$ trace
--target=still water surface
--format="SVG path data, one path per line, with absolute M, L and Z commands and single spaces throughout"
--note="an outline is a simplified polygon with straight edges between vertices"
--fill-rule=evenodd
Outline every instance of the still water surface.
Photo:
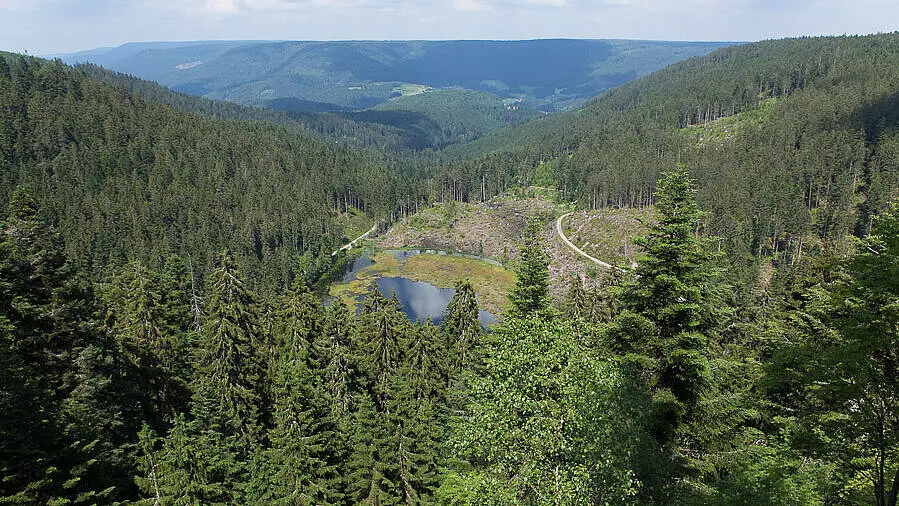
M 423 321 L 428 318 L 438 324 L 442 321 L 446 309 L 456 290 L 449 288 L 439 288 L 427 282 L 414 281 L 401 277 L 390 277 L 376 279 L 377 288 L 386 296 L 390 297 L 392 293 L 396 294 L 404 312 L 411 321 Z M 483 327 L 497 322 L 496 317 L 487 311 L 480 310 L 478 319 Z
M 423 321 L 429 318 L 437 325 L 443 320 L 445 311 L 455 292 L 453 288 L 439 288 L 432 284 L 426 282 L 414 281 L 404 277 L 382 277 L 375 280 L 379 291 L 387 297 L 391 297 L 395 292 L 403 311 L 411 321 Z M 355 279 L 357 273 L 368 266 L 372 265 L 372 261 L 368 255 L 363 254 L 354 261 L 352 266 L 343 278 L 343 282 L 349 282 Z M 409 257 L 424 253 L 446 255 L 448 252 L 429 250 L 395 250 L 391 252 L 402 266 Z M 478 319 L 483 327 L 497 323 L 496 316 L 487 311 L 480 310 Z M 494 263 L 493 260 L 480 258 L 469 255 L 465 256 Z

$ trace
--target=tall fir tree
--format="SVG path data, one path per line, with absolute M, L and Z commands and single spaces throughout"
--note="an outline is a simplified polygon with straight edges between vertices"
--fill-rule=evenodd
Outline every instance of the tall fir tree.
M 401 341 L 402 353 L 402 367 L 408 368 L 408 379 L 412 397 L 420 400 L 439 401 L 444 389 L 449 368 L 445 344 L 446 338 L 440 328 L 434 325 L 432 320 L 428 319 L 423 323 L 409 327 Z
M 356 341 L 354 321 L 344 303 L 333 303 L 326 309 L 321 331 L 318 337 L 313 343 L 313 361 L 322 379 L 322 387 L 329 402 L 332 416 L 342 419 L 349 414 L 351 396 L 356 387 L 355 383 L 357 373 L 353 355 L 352 345 Z
M 275 349 L 271 392 L 273 396 L 273 428 L 268 432 L 269 448 L 258 452 L 248 497 L 251 502 L 273 504 L 332 504 L 340 501 L 339 477 L 336 463 L 330 458 L 329 445 L 334 435 L 328 400 L 324 393 L 322 381 L 310 356 L 312 342 L 318 339 L 322 329 L 322 317 L 315 296 L 309 292 L 305 284 L 298 284 L 278 301 L 275 328 Z
M 665 174 L 658 183 L 655 195 L 658 221 L 649 225 L 648 235 L 634 239 L 642 251 L 631 277 L 623 282 L 618 290 L 618 297 L 624 309 L 648 320 L 654 327 L 653 334 L 621 345 L 627 351 L 634 351 L 657 361 L 658 374 L 655 389 L 668 390 L 687 413 L 695 406 L 708 378 L 708 332 L 718 321 L 721 314 L 721 301 L 714 298 L 717 273 L 713 267 L 707 241 L 700 238 L 699 231 L 702 214 L 697 205 L 693 180 L 681 165 Z
M 424 397 L 418 397 L 416 392 L 418 371 L 410 364 L 404 366 L 393 378 L 393 394 L 391 398 L 391 407 L 389 416 L 392 435 L 390 442 L 393 446 L 393 451 L 389 454 L 395 459 L 391 468 L 394 474 L 395 492 L 404 504 L 427 504 L 437 486 L 441 452 L 440 443 L 444 436 L 443 425 L 440 415 L 441 402 Z
M 194 422 L 188 421 L 182 413 L 175 417 L 172 427 L 165 438 L 159 438 L 146 426 L 140 433 L 140 458 L 143 464 L 141 472 L 135 480 L 144 496 L 140 503 L 150 505 L 169 504 L 186 506 L 200 504 L 221 505 L 234 504 L 245 500 L 240 486 L 234 482 L 236 471 L 245 465 L 234 451 L 234 447 L 213 431 L 204 430 Z
M 177 255 L 171 255 L 166 258 L 156 283 L 160 297 L 159 302 L 168 340 L 163 359 L 167 372 L 167 380 L 172 393 L 169 401 L 175 413 L 188 411 L 191 393 L 190 386 L 194 379 L 193 359 L 197 342 L 197 332 L 193 325 L 194 316 L 191 310 L 193 303 L 192 293 L 194 289 L 190 271 L 183 259 Z
M 619 310 L 604 332 L 614 351 L 623 355 L 626 362 L 639 369 L 651 394 L 652 403 L 647 421 L 649 433 L 662 450 L 651 466 L 641 465 L 637 468 L 639 480 L 650 485 L 645 489 L 652 497 L 645 500 L 669 502 L 683 494 L 678 488 L 685 477 L 715 465 L 705 460 L 709 449 L 693 424 L 703 414 L 706 422 L 714 418 L 711 413 L 701 413 L 701 408 L 723 410 L 726 393 L 714 389 L 714 374 L 710 364 L 717 337 L 717 327 L 727 320 L 728 310 L 722 295 L 723 285 L 710 253 L 709 240 L 700 237 L 702 213 L 697 206 L 693 181 L 682 165 L 662 175 L 655 192 L 657 221 L 649 224 L 647 236 L 634 239 L 641 250 L 636 266 L 614 291 L 620 305 Z M 715 363 L 719 368 L 729 370 L 733 363 Z M 719 448 L 725 447 L 725 441 L 719 441 Z M 706 399 L 713 392 L 717 399 Z M 721 412 L 721 417 L 733 414 Z
M 540 224 L 536 219 L 532 219 L 528 224 L 521 241 L 518 265 L 516 270 L 517 278 L 516 283 L 509 295 L 512 314 L 519 316 L 527 316 L 549 308 L 550 296 L 548 287 L 549 279 L 549 258 L 543 249 Z
M 209 276 L 209 293 L 199 349 L 197 380 L 195 384 L 194 413 L 204 428 L 216 431 L 232 441 L 238 454 L 246 456 L 261 442 L 263 428 L 261 419 L 265 411 L 264 400 L 265 369 L 263 354 L 265 339 L 260 335 L 255 296 L 246 288 L 231 254 L 227 251 L 219 254 L 216 267 Z
M 121 449 L 126 439 L 120 407 L 122 400 L 114 384 L 116 373 L 112 365 L 116 360 L 114 347 L 99 325 L 91 291 L 62 250 L 62 239 L 44 216 L 27 189 L 17 188 L 10 199 L 8 215 L 0 227 L 0 332 L 4 365 L 9 364 L 1 389 L 6 423 L 2 424 L 3 435 L 0 439 L 0 465 L 4 478 L 0 484 L 0 496 L 6 501 L 25 503 L 87 503 L 108 501 L 116 488 L 127 488 L 129 484 L 121 475 L 128 472 L 128 461 Z
M 385 298 L 379 291 L 375 290 L 364 301 L 358 336 L 359 344 L 355 346 L 360 368 L 367 380 L 367 387 L 381 411 L 387 410 L 390 391 L 391 377 L 400 365 L 400 342 L 411 324 L 400 309 L 399 303 L 395 296 L 389 299 Z
M 346 479 L 346 502 L 350 504 L 363 504 L 371 506 L 384 506 L 401 504 L 401 496 L 398 492 L 394 478 L 396 471 L 395 465 L 396 461 L 394 439 L 394 434 L 386 413 L 379 411 L 369 392 L 363 392 L 354 396 L 354 407 L 350 433 L 350 446 L 352 450 L 345 467 Z
M 327 465 L 337 470 L 338 479 L 331 482 L 333 486 L 342 494 L 346 493 L 348 476 L 351 474 L 348 465 L 349 457 L 353 449 L 350 443 L 353 425 L 353 399 L 362 389 L 354 352 L 352 347 L 355 340 L 355 320 L 342 302 L 333 302 L 324 312 L 321 331 L 312 344 L 310 355 L 310 362 L 319 380 L 322 400 L 326 406 L 326 411 L 322 415 L 323 421 L 331 431 L 326 442 Z
M 184 408 L 182 386 L 177 383 L 177 371 L 168 362 L 178 353 L 190 352 L 190 349 L 173 350 L 177 337 L 165 320 L 165 315 L 160 296 L 151 272 L 139 261 L 133 261 L 118 282 L 118 286 L 110 290 L 106 297 L 117 299 L 109 302 L 114 334 L 122 351 L 124 377 L 134 389 L 132 397 L 138 404 L 141 412 L 139 419 L 150 422 L 155 430 L 163 430 L 165 422 L 170 422 L 176 412 Z
M 449 356 L 451 367 L 457 370 L 463 370 L 471 358 L 471 353 L 476 347 L 482 332 L 481 326 L 478 319 L 479 311 L 476 294 L 470 280 L 461 280 L 456 283 L 454 296 L 447 307 L 442 325 L 447 341 L 446 349 Z
M 249 478 L 248 465 L 251 457 L 261 451 L 265 436 L 263 418 L 268 410 L 264 398 L 266 380 L 264 358 L 265 336 L 260 335 L 255 296 L 246 288 L 230 253 L 226 251 L 218 256 L 215 269 L 209 275 L 207 304 L 199 344 L 191 410 L 193 420 L 179 420 L 168 433 L 158 458 L 161 468 L 156 477 L 169 485 L 165 493 L 177 504 L 225 504 L 245 501 L 245 491 Z
M 445 338 L 440 330 L 429 320 L 410 329 L 403 340 L 403 362 L 392 379 L 389 415 L 393 433 L 396 481 L 403 502 L 407 504 L 418 504 L 427 503 L 437 483 L 437 476 L 441 450 L 440 443 L 444 435 L 446 404 L 446 379 L 449 367 L 445 359 Z

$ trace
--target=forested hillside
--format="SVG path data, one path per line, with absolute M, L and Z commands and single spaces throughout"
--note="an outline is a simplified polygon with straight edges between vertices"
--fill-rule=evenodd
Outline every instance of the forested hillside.
M 42 208 L 65 236 L 68 255 L 90 271 L 100 273 L 112 265 L 124 265 L 132 257 L 158 264 L 169 253 L 189 254 L 201 272 L 211 265 L 213 252 L 226 247 L 234 250 L 240 265 L 270 286 L 288 283 L 294 277 L 296 259 L 306 251 L 318 256 L 341 242 L 343 232 L 332 218 L 351 205 L 380 217 L 394 210 L 396 181 L 391 171 L 375 157 L 302 134 L 302 129 L 281 127 L 258 121 L 224 121 L 176 111 L 170 107 L 142 99 L 121 88 L 107 87 L 62 64 L 5 54 L 0 60 L 0 158 L 2 162 L 0 200 L 7 203 L 15 187 L 26 188 L 38 198 Z
M 406 86 L 460 87 L 492 93 L 502 98 L 522 98 L 527 107 L 552 111 L 571 109 L 603 91 L 688 57 L 707 53 L 729 43 L 712 43 L 615 40 L 546 40 L 519 41 L 294 41 L 274 42 L 234 41 L 129 44 L 107 51 L 62 55 L 63 60 L 70 63 L 92 62 L 113 70 L 155 81 L 180 92 L 244 104 L 312 111 L 331 111 L 342 108 L 365 109 L 404 92 Z
M 397 158 L 349 147 L 282 116 L 189 99 L 100 71 L 0 53 L 0 441 L 0 504 L 473 504 L 858 505 L 896 506 L 899 495 L 899 56 L 899 34 L 886 35 L 773 41 L 726 49 L 677 65 L 604 94 L 579 111 L 532 121 L 448 151 L 439 165 L 433 152 Z M 448 228 L 454 201 L 483 201 L 528 185 L 557 199 L 549 208 L 653 207 L 630 242 L 639 252 L 633 265 L 571 276 L 564 290 L 553 290 L 545 238 L 552 216 L 534 212 L 509 261 L 516 280 L 498 325 L 481 328 L 474 285 L 460 278 L 441 324 L 409 321 L 396 297 L 374 291 L 360 298 L 358 314 L 314 292 L 340 271 L 329 252 L 347 235 L 341 224 L 386 227 L 443 201 Z
M 699 201 L 711 213 L 706 223 L 711 233 L 721 236 L 735 259 L 774 255 L 791 263 L 811 249 L 820 249 L 823 240 L 869 231 L 871 215 L 896 193 L 899 183 L 896 171 L 899 106 L 899 33 L 864 37 L 792 39 L 730 47 L 674 65 L 662 71 L 607 92 L 579 111 L 537 120 L 449 150 L 451 155 L 476 161 L 449 163 L 456 167 L 453 177 L 467 194 L 478 195 L 485 175 L 514 172 L 519 180 L 532 180 L 538 161 L 552 161 L 548 180 L 586 207 L 643 206 L 652 202 L 652 191 L 660 171 L 683 162 L 699 182 Z
M 506 103 L 492 94 L 462 89 L 447 89 L 394 98 L 370 109 L 355 111 L 344 108 L 325 108 L 326 112 L 309 111 L 305 100 L 285 99 L 279 102 L 278 107 L 248 107 L 228 102 L 212 100 L 173 91 L 152 82 L 113 72 L 91 64 L 79 64 L 77 68 L 89 76 L 109 85 L 123 87 L 146 100 L 170 105 L 180 111 L 190 113 L 194 112 L 218 119 L 271 122 L 306 136 L 318 134 L 321 140 L 335 140 L 342 144 L 371 149 L 395 158 L 426 150 L 438 150 L 450 145 L 473 140 L 500 128 L 521 123 L 539 114 L 515 102 Z
M 492 94 L 463 89 L 441 89 L 403 97 L 396 97 L 364 111 L 348 114 L 351 119 L 404 128 L 421 139 L 417 144 L 410 143 L 410 147 L 425 147 L 442 148 L 446 146 L 476 139 L 488 133 L 506 126 L 522 123 L 541 114 L 534 110 L 523 106 L 517 101 L 504 101 Z

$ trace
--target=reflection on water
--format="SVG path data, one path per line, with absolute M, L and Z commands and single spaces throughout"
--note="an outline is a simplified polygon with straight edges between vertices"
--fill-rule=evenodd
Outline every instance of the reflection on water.
M 456 290 L 449 288 L 441 289 L 427 282 L 413 281 L 403 277 L 376 278 L 377 288 L 388 298 L 395 292 L 404 312 L 411 321 L 425 320 L 430 317 L 435 324 L 439 324 L 443 319 L 445 311 Z M 373 264 L 369 254 L 364 254 L 356 258 L 348 271 L 343 277 L 344 283 L 354 280 L 358 272 Z M 390 252 L 402 267 L 410 257 L 421 254 L 429 254 L 448 255 L 446 251 L 432 250 L 392 250 Z M 497 317 L 485 310 L 480 310 L 478 319 L 483 327 L 497 323 Z M 494 260 L 482 258 L 472 255 L 459 255 L 480 260 L 497 265 L 502 265 Z
M 344 275 L 342 279 L 344 283 L 351 281 L 355 278 L 356 273 L 365 268 L 372 265 L 373 263 L 372 259 L 367 255 L 361 255 L 355 259 L 350 269 Z
M 443 320 L 445 311 L 456 290 L 448 288 L 439 288 L 429 283 L 417 281 L 412 281 L 406 278 L 398 277 L 380 278 L 376 280 L 377 287 L 385 296 L 389 297 L 395 292 L 403 310 L 411 321 L 425 320 L 429 317 L 437 325 Z M 487 311 L 480 310 L 478 318 L 483 327 L 497 323 L 496 317 Z

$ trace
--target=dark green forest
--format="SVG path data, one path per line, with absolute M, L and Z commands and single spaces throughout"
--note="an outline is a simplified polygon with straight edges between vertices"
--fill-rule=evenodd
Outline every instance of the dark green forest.
M 539 161 L 553 162 L 550 183 L 587 208 L 644 206 L 653 203 L 653 189 L 660 172 L 683 162 L 698 181 L 698 199 L 710 216 L 705 223 L 710 234 L 721 237 L 737 268 L 752 266 L 755 259 L 772 255 L 792 264 L 808 251 L 820 251 L 824 242 L 850 234 L 863 235 L 870 230 L 871 219 L 897 191 L 897 141 L 899 113 L 899 35 L 886 34 L 864 37 L 811 38 L 770 41 L 726 48 L 670 66 L 659 72 L 604 93 L 583 109 L 540 119 L 518 128 L 505 130 L 476 141 L 450 148 L 445 176 L 457 181 L 461 194 L 479 199 L 483 180 L 493 181 L 497 173 L 514 174 L 518 181 L 532 181 Z
M 289 116 L 177 96 L 127 78 L 18 55 L 0 55 L 0 504 L 433 504 L 460 505 L 536 504 L 870 504 L 896 506 L 899 493 L 899 124 L 899 34 L 873 36 L 780 40 L 721 49 L 609 91 L 575 112 L 540 118 L 437 153 L 355 147 Z M 585 208 L 654 206 L 656 218 L 635 241 L 641 252 L 635 266 L 586 279 L 550 280 L 542 222 L 533 221 L 521 237 L 510 307 L 497 326 L 481 328 L 472 284 L 460 280 L 442 323 L 409 321 L 395 296 L 372 291 L 355 314 L 339 302 L 323 304 L 318 290 L 342 269 L 329 253 L 348 238 L 338 217 L 354 207 L 385 226 L 436 201 L 480 201 L 530 183 L 557 187 L 562 200 Z M 553 283 L 567 283 L 565 297 L 552 297 Z
M 152 82 L 113 72 L 91 64 L 79 64 L 77 68 L 92 78 L 113 86 L 122 87 L 144 99 L 169 105 L 182 112 L 197 113 L 217 119 L 270 122 L 308 136 L 317 136 L 324 141 L 336 141 L 340 143 L 387 154 L 394 158 L 402 158 L 412 154 L 422 156 L 422 151 L 440 149 L 450 145 L 475 139 L 491 131 L 510 125 L 516 125 L 538 114 L 535 110 L 516 107 L 507 109 L 502 100 L 491 94 L 462 89 L 447 89 L 406 97 L 399 97 L 369 109 L 358 111 L 337 107 L 320 111 L 308 110 L 308 101 L 297 99 L 284 99 L 277 104 L 266 107 L 245 107 L 230 102 L 216 101 L 176 92 Z
M 8 202 L 14 187 L 28 188 L 66 238 L 66 251 L 82 268 L 99 275 L 109 267 L 126 264 L 133 256 L 159 264 L 170 253 L 190 254 L 200 273 L 211 265 L 214 252 L 227 247 L 234 250 L 241 266 L 268 286 L 287 285 L 294 276 L 296 257 L 307 251 L 316 256 L 341 242 L 343 232 L 335 224 L 333 215 L 351 205 L 379 217 L 392 210 L 397 199 L 391 190 L 400 183 L 379 157 L 339 146 L 304 131 L 300 126 L 280 126 L 268 121 L 214 120 L 203 115 L 213 108 L 186 114 L 129 93 L 124 87 L 107 87 L 64 65 L 23 57 L 7 57 L 0 61 L 0 100 L 4 126 L 0 136 L 2 199 Z

